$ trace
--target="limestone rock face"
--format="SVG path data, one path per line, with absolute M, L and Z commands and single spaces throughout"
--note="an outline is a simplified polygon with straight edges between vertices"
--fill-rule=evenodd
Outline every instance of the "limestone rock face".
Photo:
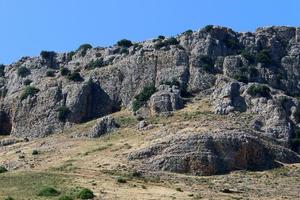
M 281 91 L 273 89 L 270 92 L 269 97 L 259 96 L 254 96 L 249 94 L 250 86 L 256 86 L 263 87 L 262 85 L 256 84 L 246 84 L 242 83 L 222 77 L 220 77 L 211 98 L 214 106 L 214 113 L 225 115 L 235 111 L 251 113 L 255 118 L 252 125 L 254 129 L 263 132 L 265 135 L 275 139 L 287 146 L 288 146 L 293 134 L 294 129 L 298 126 L 299 121 L 294 117 L 297 110 L 299 110 L 299 101 L 282 93 Z
M 165 85 L 161 85 L 156 93 L 152 95 L 150 99 L 149 104 L 150 113 L 153 115 L 162 113 L 162 114 L 177 110 L 182 108 L 183 106 L 183 101 L 180 95 L 180 90 L 174 86 L 172 87 Z
M 228 82 L 229 83 L 224 83 L 222 79 L 219 79 L 216 84 L 215 90 L 213 93 L 211 98 L 214 103 L 214 112 L 217 114 L 226 115 L 234 111 L 240 111 L 242 112 L 246 110 L 246 105 L 245 101 L 240 95 L 240 85 L 241 84 L 236 81 Z
M 88 136 L 91 138 L 96 138 L 101 136 L 114 130 L 119 127 L 117 123 L 115 122 L 114 118 L 107 116 L 109 117 L 105 117 L 98 119 L 96 123 L 92 128 Z
M 112 47 L 105 48 L 99 47 L 67 53 L 44 52 L 40 57 L 24 57 L 12 64 L 5 67 L 4 74 L 0 79 L 0 112 L 5 116 L 0 122 L 0 129 L 7 134 L 23 137 L 42 137 L 63 130 L 66 124 L 71 125 L 98 118 L 121 109 L 121 107 L 130 107 L 134 97 L 140 93 L 146 85 L 153 84 L 158 88 L 166 83 L 175 81 L 181 94 L 194 94 L 208 89 L 219 87 L 218 76 L 223 75 L 229 78 L 245 83 L 251 82 L 264 83 L 270 87 L 284 91 L 288 96 L 300 96 L 300 55 L 299 28 L 291 27 L 274 27 L 260 28 L 252 33 L 239 33 L 228 28 L 216 26 L 208 26 L 200 30 L 178 35 L 174 44 L 167 44 L 168 38 L 164 39 L 151 40 L 137 43 L 127 48 L 116 45 Z M 178 91 L 161 91 L 154 95 L 150 102 L 152 109 L 148 114 L 159 112 L 163 113 L 182 108 Z M 227 89 L 216 89 L 216 93 L 222 93 L 217 113 L 226 114 L 232 111 L 244 111 L 244 105 L 239 96 L 234 96 L 237 84 L 227 85 Z M 40 91 L 30 95 L 21 102 L 20 97 L 28 85 Z M 68 112 L 65 120 L 59 120 L 59 111 L 61 107 L 68 107 Z M 20 74 L 19 68 L 27 68 L 26 74 Z M 247 100 L 242 94 L 244 86 L 240 85 L 240 96 Z M 46 76 L 49 70 L 53 71 L 53 77 Z M 230 93 L 231 99 L 226 99 L 225 92 Z M 61 70 L 70 70 L 62 75 Z M 295 99 L 293 104 L 298 104 Z
M 210 175 L 226 173 L 235 170 L 240 170 L 244 169 L 251 170 L 258 170 L 267 169 L 280 165 L 275 161 L 292 162 L 299 162 L 300 158 L 297 154 L 285 148 L 272 144 L 271 140 L 266 141 L 256 136 L 246 132 L 240 131 L 226 131 L 218 133 L 195 133 L 183 136 L 177 135 L 165 141 L 153 145 L 144 149 L 139 150 L 129 155 L 130 160 L 142 160 L 142 167 L 151 169 L 152 170 L 159 170 L 183 173 L 188 173 L 198 175 Z M 273 151 L 274 147 L 277 151 Z

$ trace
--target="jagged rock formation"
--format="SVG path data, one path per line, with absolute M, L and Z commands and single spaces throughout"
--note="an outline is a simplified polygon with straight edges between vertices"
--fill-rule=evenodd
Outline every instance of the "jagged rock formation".
M 227 28 L 215 26 L 208 26 L 196 32 L 188 31 L 179 35 L 175 38 L 160 38 L 148 41 L 127 45 L 120 44 L 107 48 L 92 48 L 88 45 L 83 45 L 75 52 L 64 53 L 44 52 L 38 57 L 25 57 L 14 63 L 5 67 L 4 73 L 0 78 L 0 134 L 9 134 L 22 137 L 43 137 L 53 133 L 58 132 L 75 124 L 102 117 L 118 110 L 122 107 L 130 108 L 136 96 L 149 84 L 154 84 L 157 90 L 138 111 L 147 115 L 168 113 L 181 108 L 184 102 L 182 97 L 188 94 L 194 94 L 209 89 L 214 91 L 211 97 L 211 101 L 214 105 L 216 113 L 224 115 L 234 112 L 249 112 L 257 117 L 253 122 L 253 128 L 284 146 L 297 151 L 300 145 L 299 132 L 300 113 L 299 102 L 296 97 L 300 95 L 300 28 L 288 27 L 277 27 L 259 28 L 256 32 L 239 33 Z M 217 168 L 214 172 L 223 172 Z M 243 149 L 245 146 L 236 146 Z M 257 86 L 262 84 L 266 87 Z
M 190 132 L 185 134 L 177 133 L 164 137 L 161 141 L 131 153 L 128 159 L 140 161 L 141 168 L 204 175 L 218 174 L 241 169 L 260 170 L 279 166 L 280 162 L 287 163 L 300 162 L 300 156 L 295 152 L 300 152 L 300 104 L 297 98 L 300 94 L 300 28 L 288 27 L 277 27 L 259 28 L 256 32 L 239 33 L 227 28 L 215 26 L 208 26 L 196 32 L 188 31 L 179 35 L 175 38 L 163 38 L 132 44 L 127 42 L 106 48 L 93 48 L 88 45 L 82 45 L 76 52 L 60 53 L 42 51 L 39 57 L 25 57 L 6 67 L 0 74 L 0 135 L 11 135 L 21 137 L 43 137 L 57 132 L 76 124 L 99 118 L 96 124 L 87 135 L 92 138 L 100 136 L 116 128 L 117 124 L 109 117 L 100 118 L 124 107 L 131 109 L 136 96 L 148 85 L 155 85 L 155 92 L 140 97 L 139 109 L 135 112 L 136 116 L 144 118 L 155 115 L 168 115 L 172 112 L 182 108 L 187 97 L 207 90 L 212 91 L 210 101 L 216 114 L 229 116 L 233 113 L 247 113 L 253 116 L 250 129 L 230 130 L 220 127 L 219 132 Z M 144 130 L 148 123 L 142 121 L 137 128 Z M 13 144 L 19 140 L 2 141 L 2 145 Z

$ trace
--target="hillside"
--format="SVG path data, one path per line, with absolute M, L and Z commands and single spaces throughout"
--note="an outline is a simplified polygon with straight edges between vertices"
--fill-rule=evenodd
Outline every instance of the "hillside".
M 0 175 L 0 198 L 10 196 L 16 199 L 58 199 L 58 196 L 44 197 L 36 195 L 43 187 L 51 186 L 75 199 L 81 187 L 92 189 L 97 199 L 294 199 L 299 198 L 300 163 L 300 106 L 298 98 L 300 94 L 300 28 L 288 27 L 276 27 L 258 28 L 256 32 L 238 33 L 228 28 L 216 26 L 207 26 L 199 31 L 187 31 L 174 37 L 167 38 L 163 36 L 143 42 L 133 43 L 128 40 L 120 40 L 114 47 L 93 47 L 87 44 L 81 46 L 74 52 L 62 53 L 43 51 L 39 57 L 25 57 L 10 65 L 0 67 L 0 165 L 9 171 Z

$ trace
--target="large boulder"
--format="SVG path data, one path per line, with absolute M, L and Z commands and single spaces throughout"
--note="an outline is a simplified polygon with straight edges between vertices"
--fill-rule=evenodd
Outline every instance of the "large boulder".
M 114 118 L 110 117 L 111 116 L 108 116 L 101 118 L 97 120 L 96 124 L 93 126 L 88 135 L 88 137 L 92 138 L 96 138 L 101 136 L 105 134 L 113 131 L 119 127 L 119 125 L 115 122 Z
M 246 104 L 244 98 L 240 96 L 240 88 L 241 86 L 239 82 L 230 80 L 222 77 L 217 80 L 217 81 L 214 92 L 212 93 L 211 98 L 214 108 L 213 108 L 215 113 L 217 114 L 226 115 L 234 111 L 241 111 L 241 112 L 246 110 Z
M 277 161 L 290 163 L 291 162 L 300 162 L 300 156 L 290 150 L 277 145 L 270 140 L 265 140 L 252 134 L 242 131 L 234 130 L 236 131 L 221 131 L 217 133 L 195 133 L 184 135 L 180 135 L 178 134 L 170 138 L 146 148 L 134 152 L 129 155 L 129 160 L 135 160 L 142 161 L 141 168 L 145 168 L 160 171 L 160 170 L 181 173 L 188 173 L 198 175 L 212 175 L 225 173 L 236 170 L 258 170 L 269 169 L 280 165 Z
M 158 92 L 157 92 L 151 96 L 150 100 L 148 105 L 149 105 L 150 112 L 152 115 L 159 114 L 165 114 L 182 108 L 183 106 L 183 101 L 180 95 L 180 90 L 175 86 L 169 87 L 171 86 L 166 85 L 162 85 L 158 87 Z

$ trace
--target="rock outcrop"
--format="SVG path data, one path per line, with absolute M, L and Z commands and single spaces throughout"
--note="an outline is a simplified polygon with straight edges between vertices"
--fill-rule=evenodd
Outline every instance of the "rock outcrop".
M 198 175 L 208 175 L 221 174 L 236 170 L 261 170 L 268 169 L 281 165 L 277 162 L 300 162 L 300 158 L 298 154 L 288 149 L 277 145 L 271 140 L 262 138 L 253 134 L 242 131 L 234 130 L 236 131 L 227 131 L 216 133 L 193 133 L 185 135 L 181 135 L 177 134 L 169 139 L 132 153 L 128 156 L 130 160 L 137 160 L 142 162 L 139 168 L 160 171 L 168 171 L 180 173 L 186 173 Z
M 112 117 L 108 116 L 109 117 L 105 117 L 98 119 L 96 123 L 92 128 L 88 135 L 88 137 L 92 138 L 96 138 L 102 136 L 107 133 L 111 132 L 118 128 L 119 126 Z
M 62 130 L 67 126 L 98 118 L 118 110 L 122 107 L 129 107 L 136 96 L 146 85 L 153 84 L 158 88 L 166 83 L 175 83 L 179 91 L 158 91 L 150 100 L 151 113 L 165 113 L 181 108 L 182 104 L 179 94 L 192 94 L 215 87 L 223 95 L 216 109 L 219 114 L 227 114 L 233 111 L 255 110 L 254 106 L 248 109 L 247 97 L 243 103 L 240 97 L 234 92 L 239 86 L 241 91 L 244 87 L 239 83 L 232 83 L 222 89 L 218 87 L 218 76 L 222 75 L 246 84 L 250 82 L 262 83 L 284 92 L 288 96 L 300 96 L 300 57 L 299 28 L 289 27 L 275 27 L 259 28 L 256 32 L 238 33 L 228 28 L 216 26 L 207 26 L 199 31 L 182 33 L 175 38 L 162 38 L 136 43 L 129 47 L 120 46 L 91 48 L 86 45 L 81 47 L 75 52 L 63 53 L 43 52 L 37 57 L 25 57 L 10 65 L 6 66 L 0 78 L 0 110 L 1 114 L 0 129 L 3 133 L 23 137 L 42 137 Z M 284 128 L 283 134 L 274 132 L 273 135 L 284 135 L 284 137 L 298 127 L 298 123 L 293 123 L 296 127 Z M 251 103 L 265 101 L 258 98 L 250 98 Z M 266 107 L 264 103 L 260 110 L 255 111 L 267 113 Z M 279 111 L 275 114 L 271 108 L 269 115 L 282 116 Z M 276 122 L 267 122 L 273 126 L 277 127 Z M 299 105 L 294 99 L 293 104 Z M 68 112 L 59 113 L 63 110 Z M 290 109 L 294 110 L 294 105 Z M 226 96 L 230 96 L 229 100 Z

